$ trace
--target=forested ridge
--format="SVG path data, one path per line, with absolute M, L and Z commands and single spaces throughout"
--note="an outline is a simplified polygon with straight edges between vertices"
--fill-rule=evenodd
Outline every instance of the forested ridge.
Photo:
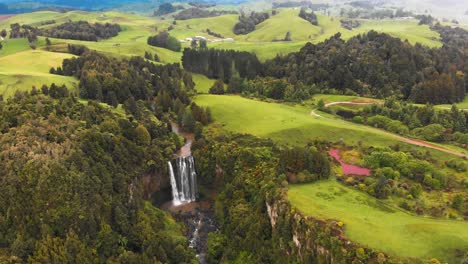
M 86 21 L 81 21 L 71 22 L 72 21 L 47 29 L 38 29 L 38 35 L 55 38 L 66 39 L 80 40 L 89 41 L 97 41 L 101 39 L 106 39 L 117 36 L 121 29 L 120 25 L 116 24 L 107 23 L 103 24 L 99 23 L 91 24 Z
M 128 118 L 117 114 L 93 101 L 83 105 L 74 97 L 55 93 L 56 87 L 44 87 L 41 92 L 35 89 L 30 93 L 18 93 L 8 101 L 0 102 L 0 170 L 1 174 L 0 197 L 0 241 L 0 262 L 5 263 L 31 262 L 36 263 L 104 263 L 108 261 L 115 263 L 153 263 L 157 261 L 169 263 L 191 263 L 195 258 L 194 253 L 186 247 L 187 242 L 179 225 L 173 222 L 167 214 L 151 205 L 144 197 L 148 197 L 142 178 L 147 174 L 154 180 L 166 173 L 167 161 L 180 145 L 179 141 L 168 128 L 167 121 L 157 120 L 144 104 L 138 103 L 137 107 L 138 115 Z
M 452 45 L 447 41 L 442 49 L 430 49 L 417 44 L 413 46 L 407 42 L 387 35 L 371 31 L 369 33 L 352 38 L 345 42 L 339 34 L 322 43 L 316 44 L 307 43 L 299 52 L 276 58 L 266 63 L 266 74 L 278 78 L 286 78 L 292 83 L 301 82 L 307 85 L 315 84 L 336 89 L 344 93 L 349 90 L 361 95 L 369 95 L 381 98 L 393 95 L 419 103 L 431 102 L 435 104 L 461 102 L 466 94 L 466 84 L 467 76 L 466 72 L 468 59 L 463 51 L 466 46 L 468 39 L 459 42 L 464 45 Z
M 430 103 L 434 104 L 455 103 L 463 100 L 467 91 L 468 70 L 468 59 L 465 50 L 468 45 L 468 32 L 460 28 L 454 29 L 437 24 L 432 28 L 440 33 L 444 44 L 442 48 L 428 48 L 418 44 L 414 45 L 386 34 L 372 31 L 344 41 L 339 33 L 324 42 L 317 44 L 307 43 L 300 51 L 286 55 L 277 57 L 262 64 L 251 54 L 233 51 L 220 51 L 209 49 L 185 49 L 182 61 L 185 68 L 191 71 L 204 74 L 211 78 L 216 78 L 230 84 L 234 80 L 231 91 L 249 95 L 294 101 L 305 100 L 316 92 L 328 93 L 326 92 L 382 98 L 394 95 L 398 98 L 418 103 Z M 273 81 L 277 85 L 275 89 L 270 88 Z
M 187 92 L 193 89 L 194 85 L 190 74 L 182 70 L 178 64 L 157 65 L 145 60 L 141 57 L 133 57 L 128 60 L 121 60 L 110 57 L 94 52 L 85 52 L 82 56 L 64 60 L 61 67 L 51 69 L 51 73 L 69 76 L 73 76 L 80 80 L 80 97 L 87 99 L 97 100 L 115 106 L 119 103 L 122 103 L 129 98 L 133 97 L 137 100 L 148 100 L 157 96 L 160 92 L 165 91 L 169 92 L 172 98 L 178 98 L 187 103 L 189 101 Z

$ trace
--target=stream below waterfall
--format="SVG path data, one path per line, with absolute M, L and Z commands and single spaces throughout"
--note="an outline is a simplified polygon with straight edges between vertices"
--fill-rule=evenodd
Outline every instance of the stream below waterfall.
M 208 199 L 199 199 L 198 194 L 197 177 L 195 167 L 195 160 L 191 154 L 191 147 L 193 140 L 193 134 L 183 133 L 180 129 L 177 124 L 171 122 L 172 131 L 184 138 L 185 142 L 184 146 L 177 152 L 177 157 L 168 163 L 171 185 L 172 197 L 172 201 L 164 204 L 163 208 L 172 213 L 175 219 L 184 223 L 187 231 L 186 235 L 189 241 L 189 247 L 195 251 L 198 261 L 202 264 L 206 264 L 207 241 L 209 232 L 214 232 L 218 230 L 214 215 L 213 202 Z

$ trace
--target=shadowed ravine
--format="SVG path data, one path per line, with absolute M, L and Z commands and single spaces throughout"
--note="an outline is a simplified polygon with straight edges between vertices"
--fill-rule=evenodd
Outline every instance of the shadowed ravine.
M 198 193 L 198 187 L 197 176 L 194 157 L 191 154 L 191 147 L 193 140 L 193 135 L 188 133 L 183 133 L 175 123 L 171 123 L 172 131 L 180 136 L 184 137 L 185 143 L 183 147 L 179 150 L 176 156 L 172 161 L 168 161 L 169 172 L 172 194 L 172 201 L 165 204 L 163 207 L 172 213 L 177 220 L 184 222 L 187 228 L 186 236 L 189 240 L 189 247 L 195 250 L 197 258 L 200 263 L 206 263 L 206 257 L 208 233 L 216 231 L 217 227 L 214 217 L 211 201 L 200 201 Z

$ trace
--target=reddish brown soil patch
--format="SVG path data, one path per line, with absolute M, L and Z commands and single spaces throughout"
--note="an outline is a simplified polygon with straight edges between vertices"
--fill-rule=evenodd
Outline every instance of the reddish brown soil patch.
M 341 157 L 338 150 L 336 149 L 330 149 L 329 154 L 333 157 L 339 162 L 342 167 L 342 171 L 344 175 L 360 175 L 369 176 L 370 174 L 370 170 L 366 168 L 361 167 L 345 163 L 341 158 Z

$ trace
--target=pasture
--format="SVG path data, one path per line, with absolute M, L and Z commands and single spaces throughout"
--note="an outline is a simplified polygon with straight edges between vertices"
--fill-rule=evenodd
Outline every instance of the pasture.
M 69 54 L 48 52 L 39 50 L 27 50 L 3 57 L 0 60 L 0 94 L 6 97 L 10 97 L 18 90 L 29 90 L 35 85 L 38 89 L 44 84 L 50 85 L 52 83 L 59 85 L 64 84 L 73 91 L 77 92 L 78 80 L 73 77 L 54 75 L 49 73 L 49 68 L 60 66 L 62 63 L 63 59 L 73 57 Z
M 324 181 L 315 183 L 289 186 L 288 197 L 292 204 L 304 214 L 323 219 L 334 219 L 343 222 L 346 236 L 357 243 L 397 256 L 408 258 L 416 258 L 429 259 L 435 256 L 440 260 L 456 263 L 455 250 L 458 249 L 465 253 L 468 248 L 468 234 L 465 221 L 438 219 L 412 215 L 364 193 L 342 185 L 335 181 Z
M 399 141 L 390 134 L 383 131 L 339 120 L 334 120 L 327 118 L 320 118 L 310 115 L 310 109 L 303 106 L 292 106 L 283 104 L 262 102 L 263 101 L 252 100 L 237 96 L 200 95 L 193 99 L 200 106 L 209 106 L 212 110 L 213 116 L 216 122 L 228 130 L 241 133 L 247 133 L 261 137 L 270 138 L 286 143 L 293 144 L 304 144 L 317 137 L 322 138 L 335 142 L 341 140 L 352 145 L 356 145 L 360 141 L 365 140 L 364 144 L 383 146 L 387 146 Z

